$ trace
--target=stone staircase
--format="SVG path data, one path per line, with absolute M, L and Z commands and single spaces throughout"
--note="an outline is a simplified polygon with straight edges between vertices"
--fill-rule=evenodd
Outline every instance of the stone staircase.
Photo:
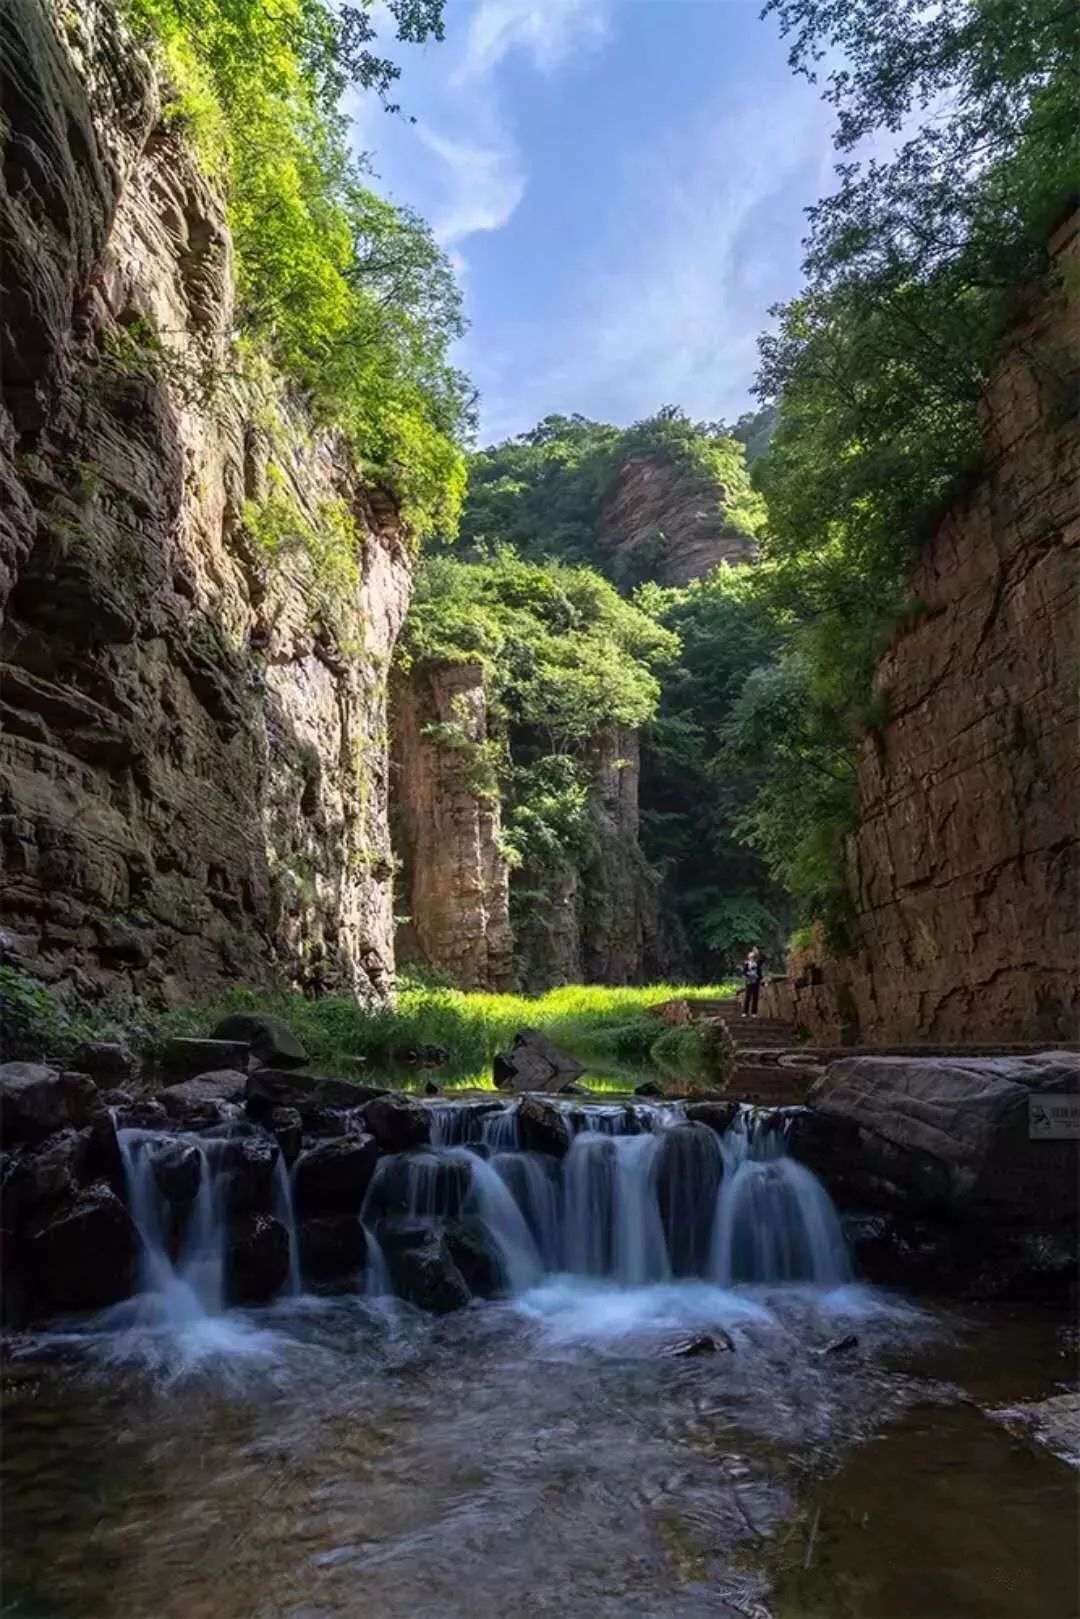
M 762 1105 L 790 1105 L 802 1102 L 821 1069 L 810 1055 L 800 1051 L 800 1036 L 793 1023 L 771 1016 L 743 1017 L 741 999 L 693 1002 L 695 1016 L 723 1018 L 736 1044 L 736 1060 L 726 1093 L 735 1099 Z

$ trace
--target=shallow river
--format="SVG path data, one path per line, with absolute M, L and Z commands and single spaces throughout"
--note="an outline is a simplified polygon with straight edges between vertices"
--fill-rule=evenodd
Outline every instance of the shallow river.
M 392 1299 L 297 1300 L 264 1312 L 234 1312 L 165 1333 L 109 1328 L 19 1342 L 6 1365 L 4 1417 L 3 1613 L 25 1619 L 494 1619 L 504 1616 L 743 1616 L 754 1619 L 1070 1619 L 1077 1615 L 1075 1473 L 1027 1445 L 980 1409 L 1053 1392 L 1073 1366 L 1059 1326 L 1036 1318 L 948 1314 L 866 1289 L 723 1288 L 695 1281 L 640 1287 L 554 1278 L 519 1298 L 434 1320 Z M 669 1350 L 697 1330 L 728 1330 L 736 1350 L 681 1359 Z M 823 1355 L 826 1344 L 853 1332 L 859 1347 Z

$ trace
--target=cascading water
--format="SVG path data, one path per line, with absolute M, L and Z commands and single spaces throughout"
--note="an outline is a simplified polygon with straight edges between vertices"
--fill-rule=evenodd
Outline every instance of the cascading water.
M 682 1277 L 704 1278 L 723 1284 L 796 1282 L 836 1285 L 850 1279 L 850 1267 L 837 1215 L 824 1188 L 811 1171 L 788 1155 L 785 1133 L 775 1118 L 739 1108 L 726 1135 L 687 1121 L 682 1108 L 624 1104 L 587 1107 L 558 1105 L 573 1135 L 564 1160 L 523 1148 L 516 1104 L 478 1108 L 440 1104 L 432 1109 L 432 1148 L 380 1164 L 364 1220 L 379 1219 L 379 1207 L 426 1222 L 466 1215 L 481 1223 L 509 1293 L 517 1293 L 556 1273 L 638 1287 Z
M 141 1240 L 140 1276 L 141 1292 L 157 1297 L 166 1322 L 181 1325 L 220 1313 L 224 1306 L 224 1218 L 221 1173 L 225 1141 L 165 1138 L 156 1132 L 131 1129 L 118 1131 L 118 1141 L 128 1183 L 131 1213 Z M 164 1195 L 162 1183 L 171 1174 L 178 1195 L 174 1201 Z
M 297 1298 L 302 1291 L 299 1243 L 291 1177 L 283 1156 L 279 1154 L 275 1162 L 274 1213 L 284 1226 L 288 1237 L 289 1266 L 286 1283 L 283 1291 L 286 1296 Z

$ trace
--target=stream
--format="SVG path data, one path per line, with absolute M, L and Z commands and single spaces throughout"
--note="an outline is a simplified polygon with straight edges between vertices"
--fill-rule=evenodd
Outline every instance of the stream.
M 402 1159 L 409 1217 L 437 1220 L 463 1210 L 491 1236 L 508 1296 L 435 1317 L 391 1296 L 377 1245 L 354 1293 L 316 1297 L 295 1273 L 271 1307 L 224 1308 L 212 1142 L 184 1245 L 166 1244 L 151 1182 L 151 1132 L 121 1132 L 132 1198 L 145 1250 L 140 1294 L 109 1311 L 11 1341 L 3 1375 L 3 1613 L 25 1619 L 318 1619 L 364 1613 L 383 1619 L 495 1619 L 505 1615 L 735 1615 L 766 1619 L 1075 1619 L 1076 1474 L 987 1415 L 986 1409 L 1057 1391 L 1073 1366 L 1060 1323 L 1032 1312 L 958 1312 L 868 1287 L 852 1279 L 836 1213 L 816 1178 L 786 1155 L 782 1134 L 747 1118 L 714 1145 L 702 1134 L 662 1173 L 670 1109 L 585 1109 L 563 1164 L 520 1149 L 512 1108 L 477 1116 L 444 1105 L 436 1111 L 433 1149 Z M 372 1230 L 379 1207 L 381 1168 L 361 1214 Z M 292 1218 L 288 1184 L 278 1206 Z

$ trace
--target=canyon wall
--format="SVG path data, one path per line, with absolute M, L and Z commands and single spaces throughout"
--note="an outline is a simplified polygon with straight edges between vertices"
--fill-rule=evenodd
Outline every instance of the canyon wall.
M 399 906 L 406 914 L 398 926 L 398 958 L 432 968 L 463 989 L 500 990 L 514 982 L 513 945 L 509 914 L 509 873 L 501 844 L 501 807 L 497 784 L 483 780 L 488 742 L 487 705 L 482 666 L 469 664 L 396 672 L 393 682 L 392 723 L 393 745 L 392 792 L 396 845 L 401 863 Z
M 378 999 L 388 991 L 393 968 L 391 857 L 387 819 L 386 675 L 411 588 L 409 551 L 390 499 L 363 487 L 334 439 L 317 434 L 268 378 L 257 386 L 232 370 L 233 275 L 225 209 L 181 140 L 164 126 L 155 74 L 103 5 L 51 9 L 22 0 L 3 11 L 5 150 L 0 531 L 0 825 L 2 958 L 43 979 L 90 994 L 121 988 L 176 1001 L 235 982 L 285 977 L 311 991 L 339 989 Z M 300 537 L 327 527 L 356 537 L 356 587 L 337 615 L 320 610 L 317 567 Z M 294 518 L 295 534 L 268 550 L 252 516 L 271 498 Z
M 852 959 L 823 959 L 796 981 L 772 987 L 773 1005 L 820 1040 L 1055 1041 L 1080 1038 L 1080 881 L 1080 752 L 1078 748 L 1080 441 L 1077 419 L 1080 343 L 1080 238 L 1075 217 L 1059 231 L 1053 245 L 1060 280 L 1016 330 L 982 406 L 988 463 L 976 486 L 955 504 L 913 567 L 910 590 L 923 609 L 880 661 L 876 683 L 887 701 L 888 721 L 861 741 L 859 756 L 859 824 L 850 855 L 861 949 Z
M 601 514 L 599 537 L 606 572 L 624 589 L 648 578 L 666 586 L 679 586 L 704 576 L 721 562 L 738 563 L 752 560 L 757 553 L 753 539 L 726 523 L 722 494 L 691 468 L 657 453 L 632 456 L 621 466 Z

